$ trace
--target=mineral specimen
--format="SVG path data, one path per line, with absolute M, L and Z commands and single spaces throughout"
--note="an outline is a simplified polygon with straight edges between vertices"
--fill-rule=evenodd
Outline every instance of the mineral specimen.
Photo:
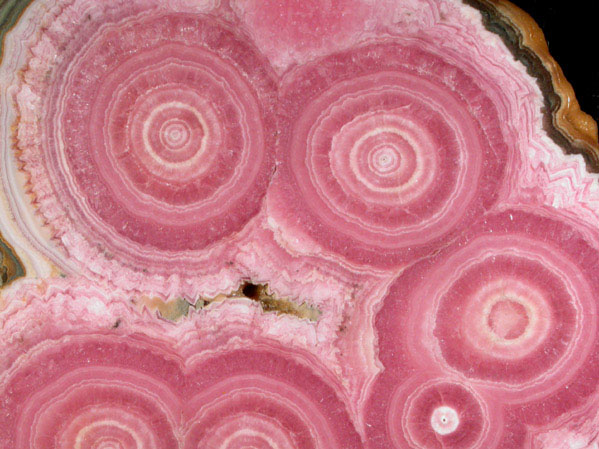
M 599 425 L 599 178 L 599 148 L 596 123 L 580 109 L 534 22 L 518 8 L 503 0 L 8 0 L 1 5 L 0 190 L 0 449 L 311 449 L 451 449 L 591 448 Z

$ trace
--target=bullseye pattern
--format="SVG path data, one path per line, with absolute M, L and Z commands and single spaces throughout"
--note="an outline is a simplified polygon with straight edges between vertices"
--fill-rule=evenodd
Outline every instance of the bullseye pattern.
M 565 159 L 544 128 L 563 119 L 545 112 L 560 98 L 570 117 L 592 131 L 569 93 L 542 97 L 547 72 L 538 83 L 530 78 L 536 64 L 526 48 L 516 58 L 478 23 L 479 16 L 460 0 L 331 0 L 326 2 L 265 0 L 33 0 L 24 12 L 19 1 L 0 4 L 0 135 L 0 205 L 0 265 L 0 449 L 501 449 L 590 447 L 597 436 L 599 392 L 599 190 L 578 159 Z M 486 12 L 484 18 L 495 28 L 512 21 Z M 523 36 L 520 46 L 536 39 L 524 30 L 510 30 L 508 37 Z M 19 17 L 17 27 L 5 36 L 1 21 Z
M 196 253 L 239 231 L 258 211 L 273 168 L 274 124 L 271 114 L 276 88 L 263 59 L 245 40 L 217 21 L 193 14 L 151 14 L 128 19 L 121 23 L 100 28 L 80 49 L 72 49 L 72 59 L 54 68 L 54 81 L 45 86 L 45 99 L 40 114 L 46 117 L 38 145 L 29 146 L 25 136 L 21 139 L 22 157 L 34 172 L 37 151 L 44 153 L 43 163 L 54 189 L 65 193 L 60 202 L 46 196 L 43 209 L 61 207 L 70 220 L 66 224 L 85 236 L 93 244 L 101 244 L 115 257 L 124 262 L 169 272 L 179 271 L 169 260 L 176 253 Z M 65 224 L 55 219 L 57 213 L 53 208 L 47 219 L 62 232 Z M 33 188 L 43 191 L 42 180 L 33 179 Z
M 31 421 L 23 424 L 33 429 L 33 434 L 29 436 L 30 447 L 46 447 L 51 435 L 57 447 L 69 447 L 85 449 L 107 449 L 112 448 L 135 449 L 142 448 L 157 449 L 166 444 L 176 444 L 169 426 L 157 426 L 162 418 L 159 411 L 154 410 L 151 401 L 128 397 L 125 388 L 119 389 L 112 387 L 102 388 L 87 380 L 88 385 L 70 389 L 71 393 L 61 398 L 38 415 L 39 425 L 34 425 Z M 28 447 L 26 439 L 16 447 Z M 148 420 L 148 416 L 152 416 L 152 420 Z
M 422 136 L 418 136 L 418 128 L 404 120 L 399 120 L 392 114 L 376 113 L 358 117 L 345 125 L 332 140 L 330 156 L 333 175 L 344 191 L 350 193 L 358 202 L 365 194 L 369 200 L 390 206 L 408 204 L 420 197 L 419 192 L 427 190 L 432 182 L 439 162 L 436 154 L 430 150 L 428 154 L 421 154 L 434 147 L 434 143 L 429 141 L 422 142 Z M 317 171 L 316 162 L 313 168 Z
M 177 402 L 173 400 L 171 391 L 149 373 L 137 369 L 130 363 L 117 363 L 117 358 L 127 354 L 132 362 L 141 364 L 150 362 L 152 358 L 148 352 L 130 342 L 120 346 L 101 337 L 72 336 L 56 342 L 49 342 L 23 356 L 15 365 L 16 371 L 3 380 L 1 388 L 6 413 L 1 418 L 0 440 L 6 447 L 23 448 L 62 448 L 66 447 L 83 448 L 149 448 L 178 447 L 175 424 Z M 45 368 L 42 373 L 36 366 L 41 362 Z M 164 368 L 169 365 L 164 361 L 159 366 Z
M 337 409 L 339 404 L 332 391 L 326 388 L 323 382 L 297 364 L 274 358 L 278 371 L 259 369 L 256 364 L 256 354 L 240 352 L 211 360 L 202 366 L 201 375 L 219 379 L 203 383 L 203 391 L 189 402 L 187 408 L 191 416 L 188 420 L 190 424 L 186 433 L 185 449 L 211 447 L 227 449 L 250 447 L 269 449 L 281 448 L 298 448 L 361 447 L 361 442 L 342 409 Z M 283 377 L 293 373 L 294 379 L 292 383 L 283 378 L 273 377 L 272 372 L 280 372 Z M 240 369 L 232 364 L 255 367 L 244 374 L 239 374 Z
M 326 248 L 355 262 L 384 266 L 397 265 L 427 252 L 426 245 L 444 240 L 494 202 L 501 182 L 509 152 L 494 118 L 494 109 L 474 80 L 415 43 L 368 46 L 330 57 L 292 72 L 283 82 L 281 109 L 282 125 L 278 156 L 282 167 L 269 194 L 269 209 L 282 228 L 306 232 Z M 490 104 L 486 117 L 476 115 L 469 97 L 455 95 L 455 83 L 468 90 L 477 103 Z M 303 211 L 297 217 L 293 211 Z
M 473 394 L 462 386 L 452 383 L 434 382 L 427 385 L 422 385 L 408 397 L 403 414 L 403 423 L 404 429 L 413 445 L 420 448 L 465 448 L 474 447 L 483 434 L 485 423 L 481 406 Z M 424 426 L 420 423 L 429 424 Z
M 313 372 L 279 349 L 225 351 L 204 361 L 193 362 L 185 368 L 168 351 L 162 342 L 96 334 L 69 336 L 53 341 L 45 341 L 18 359 L 12 372 L 0 382 L 4 413 L 0 417 L 0 443 L 11 448 L 151 449 L 172 448 L 266 448 L 270 449 L 361 448 L 360 439 L 335 391 Z M 41 363 L 46 369 L 38 370 Z
M 509 240 L 499 237 L 488 237 L 472 243 L 459 254 L 453 261 L 457 264 L 458 259 L 471 261 L 461 266 L 460 276 L 452 282 L 447 291 L 440 299 L 436 313 L 437 319 L 434 333 L 444 358 L 453 367 L 471 377 L 518 384 L 552 371 L 552 367 L 565 362 L 570 354 L 579 354 L 585 345 L 579 335 L 595 335 L 595 325 L 588 317 L 595 309 L 587 279 L 572 286 L 570 274 L 579 271 L 552 246 L 519 236 L 517 248 Z M 581 345 L 578 350 L 574 349 L 575 344 Z
M 579 232 L 566 220 L 517 210 L 511 210 L 485 217 L 461 238 L 432 258 L 415 265 L 400 276 L 385 299 L 385 305 L 377 317 L 381 360 L 387 373 L 379 378 L 371 396 L 369 416 L 377 416 L 383 409 L 388 413 L 387 424 L 392 430 L 387 437 L 398 448 L 406 438 L 411 447 L 490 447 L 502 436 L 504 413 L 521 426 L 525 423 L 542 425 L 580 404 L 593 391 L 599 379 L 594 359 L 598 346 L 597 311 L 596 298 L 599 291 L 599 280 L 593 271 L 599 263 L 599 254 L 583 232 Z M 419 383 L 426 376 L 448 376 L 469 380 L 469 385 L 451 380 Z M 373 440 L 387 433 L 383 425 L 373 426 L 370 436 Z M 431 374 L 414 375 L 407 382 L 404 377 L 414 369 L 425 370 Z M 383 397 L 390 388 L 398 392 L 391 400 Z M 371 447 L 387 447 L 384 439 Z M 522 436 L 526 431 L 521 428 L 514 433 Z M 403 420 L 403 428 L 396 425 L 399 419 Z
M 438 318 L 434 333 L 438 340 L 445 359 L 458 369 L 474 377 L 495 378 L 500 372 L 504 381 L 517 382 L 545 372 L 566 353 L 577 333 L 577 308 L 582 307 L 559 279 L 542 265 L 511 254 L 498 252 L 466 271 L 442 299 L 436 314 Z M 524 249 L 522 243 L 519 252 Z

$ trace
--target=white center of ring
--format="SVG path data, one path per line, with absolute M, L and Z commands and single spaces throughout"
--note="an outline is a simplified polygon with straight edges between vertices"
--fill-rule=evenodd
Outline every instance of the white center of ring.
M 143 144 L 146 151 L 154 160 L 164 166 L 172 169 L 193 164 L 196 160 L 202 157 L 206 147 L 206 143 L 210 138 L 207 123 L 199 112 L 191 106 L 178 101 L 174 101 L 156 107 L 144 122 L 143 129 Z M 194 115 L 204 131 L 206 129 L 206 134 L 202 139 L 199 147 L 193 154 L 190 159 L 180 162 L 169 162 L 160 157 L 154 150 L 151 145 L 149 136 L 150 132 L 150 127 L 153 122 L 156 115 L 163 110 L 170 108 L 176 108 L 190 112 Z M 162 124 L 160 128 L 160 136 L 161 142 L 171 150 L 175 150 L 181 147 L 187 143 L 191 134 L 189 128 L 186 123 L 178 119 L 171 119 Z M 174 143 L 172 147 L 168 142 Z
M 442 435 L 446 435 L 451 433 L 455 431 L 459 425 L 459 416 L 457 412 L 452 408 L 447 406 L 440 406 L 434 410 L 431 416 L 431 425 L 433 429 L 437 434 Z
M 181 120 L 176 119 L 172 119 L 165 122 L 162 126 L 160 132 L 160 137 L 163 144 L 168 148 L 174 150 L 178 149 L 184 146 L 187 142 L 190 136 L 190 132 L 186 123 Z
M 401 158 L 396 149 L 390 146 L 382 146 L 375 149 L 372 155 L 372 166 L 375 171 L 381 174 L 385 174 L 393 171 L 397 169 L 400 163 Z

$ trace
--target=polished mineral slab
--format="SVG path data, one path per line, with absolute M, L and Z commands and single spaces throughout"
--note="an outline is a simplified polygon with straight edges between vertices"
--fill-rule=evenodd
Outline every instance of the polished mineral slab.
M 36 0 L 6 2 L 1 6 L 3 50 L 0 68 L 0 207 L 0 448 L 169 449 L 533 448 L 564 449 L 591 447 L 599 421 L 599 332 L 597 318 L 599 285 L 599 152 L 596 123 L 582 111 L 532 19 L 508 2 L 480 0 L 285 0 Z

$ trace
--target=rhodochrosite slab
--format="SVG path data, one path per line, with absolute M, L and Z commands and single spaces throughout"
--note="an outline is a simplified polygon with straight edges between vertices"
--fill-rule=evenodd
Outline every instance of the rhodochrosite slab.
M 491 447 L 499 441 L 501 447 L 520 447 L 527 439 L 525 425 L 543 426 L 587 401 L 595 392 L 599 381 L 598 361 L 597 312 L 599 253 L 585 231 L 576 229 L 570 220 L 545 211 L 508 210 L 490 215 L 437 255 L 409 268 L 393 284 L 375 321 L 379 337 L 380 360 L 386 368 L 375 384 L 367 411 L 371 439 L 379 442 L 375 447 L 412 443 L 419 447 Z M 430 420 L 430 426 L 424 430 L 410 417 L 415 413 L 424 413 Z M 465 410 L 464 402 L 475 404 Z M 444 394 L 445 389 L 461 393 Z M 389 421 L 379 419 L 386 412 Z M 447 432 L 442 425 L 456 428 Z M 516 442 L 507 443 L 508 436 Z
M 467 74 L 446 62 L 417 39 L 395 40 L 364 46 L 305 65 L 289 73 L 282 81 L 279 106 L 282 123 L 278 156 L 281 166 L 269 194 L 269 212 L 282 223 L 297 223 L 322 245 L 354 261 L 384 266 L 397 265 L 428 253 L 472 221 L 492 205 L 502 184 L 510 149 L 504 139 L 495 106 L 483 89 Z M 302 214 L 289 214 L 290 205 Z
M 581 111 L 534 25 L 510 3 L 481 0 L 335 0 L 326 2 L 207 0 L 34 0 L 0 5 L 0 17 L 4 17 L 1 96 L 0 341 L 0 448 L 156 449 L 527 448 L 564 449 L 592 447 L 599 421 L 599 303 L 599 192 L 596 124 Z
M 115 8 L 115 4 L 104 13 L 105 25 L 88 19 L 89 26 L 81 26 L 64 12 L 54 20 L 66 28 L 43 34 L 34 49 L 63 48 L 58 59 L 46 51 L 31 59 L 16 97 L 21 116 L 17 136 L 20 157 L 32 178 L 31 188 L 56 233 L 76 232 L 125 264 L 168 274 L 197 270 L 192 259 L 183 266 L 171 263 L 173 258 L 201 250 L 240 231 L 257 212 L 274 165 L 275 124 L 272 112 L 275 102 L 276 87 L 266 60 L 229 25 L 196 14 L 138 13 L 139 7 Z M 63 239 L 71 252 L 82 243 Z M 46 190 L 50 185 L 65 196 L 48 195 Z M 122 21 L 123 12 L 131 14 Z
M 339 396 L 342 390 L 325 367 L 303 350 L 290 351 L 271 339 L 252 338 L 252 326 L 239 322 L 235 332 L 227 328 L 217 335 L 209 332 L 214 325 L 199 326 L 190 323 L 175 330 L 165 323 L 150 323 L 128 309 L 121 298 L 105 296 L 88 286 L 68 287 L 64 284 L 47 287 L 45 291 L 24 293 L 27 305 L 14 301 L 4 312 L 2 328 L 11 333 L 10 347 L 2 349 L 2 374 L 0 425 L 0 445 L 9 448 L 134 448 L 141 449 L 226 447 L 231 448 L 362 448 L 360 439 Z M 46 315 L 44 320 L 32 326 L 40 314 Z

